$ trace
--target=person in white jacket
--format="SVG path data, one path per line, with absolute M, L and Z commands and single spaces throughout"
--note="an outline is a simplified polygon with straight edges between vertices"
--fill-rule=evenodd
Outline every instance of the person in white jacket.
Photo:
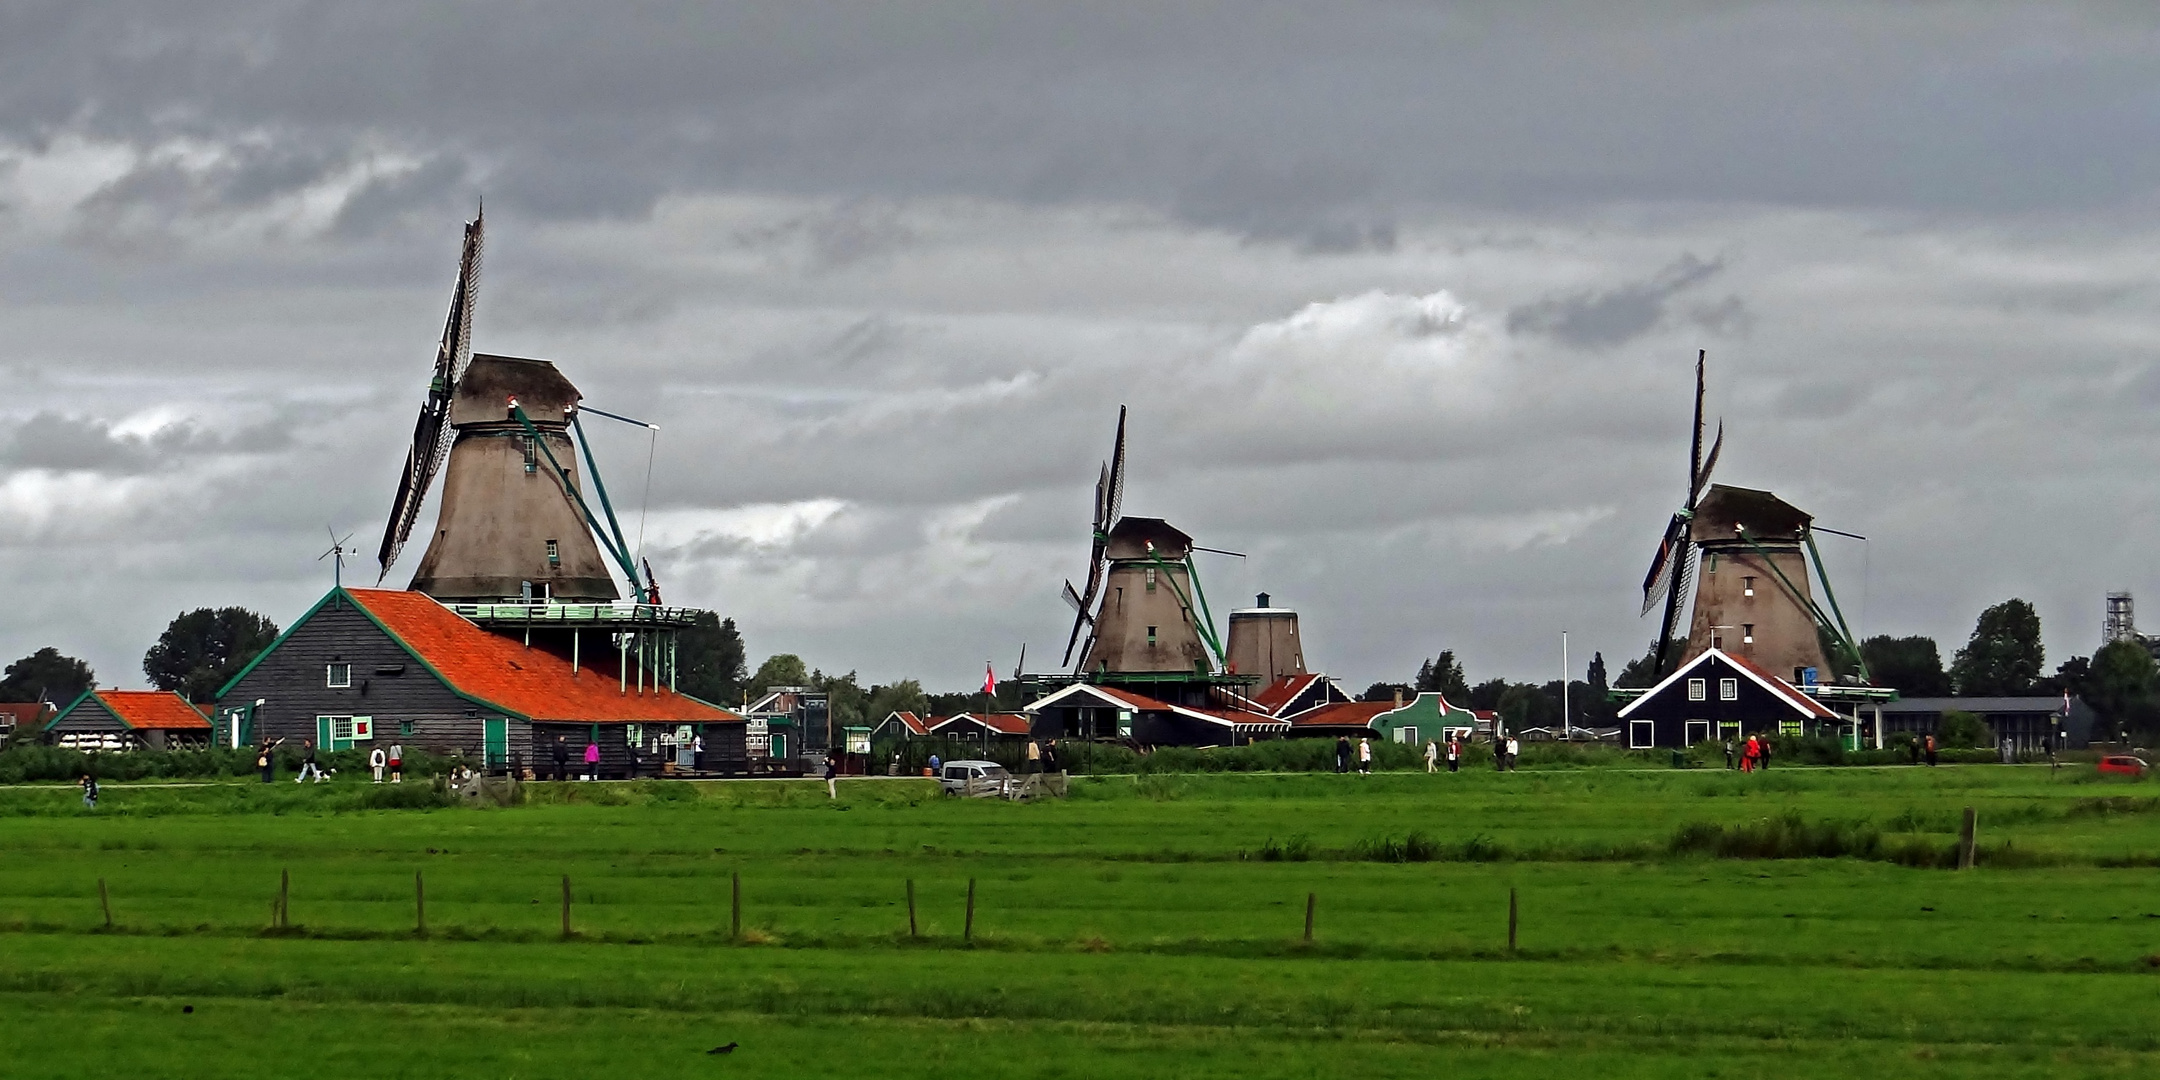
M 384 782 L 388 756 L 382 748 L 376 747 L 370 751 L 369 762 L 372 773 L 373 783 L 380 784 Z

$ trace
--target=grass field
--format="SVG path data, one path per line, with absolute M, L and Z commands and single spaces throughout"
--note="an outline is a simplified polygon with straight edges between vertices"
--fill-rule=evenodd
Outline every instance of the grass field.
M 845 781 L 837 804 L 815 782 L 535 786 L 528 806 L 494 810 L 356 810 L 354 785 L 107 786 L 104 807 L 86 815 L 70 788 L 0 788 L 0 1007 L 6 1076 L 589 1076 L 629 1068 L 644 1076 L 1549 1076 L 1566 1069 L 1620 1076 L 2150 1076 L 2160 1050 L 2160 790 L 2064 768 L 1778 770 L 1767 775 L 1602 769 L 1447 776 L 1227 775 L 1076 780 L 1073 799 L 1032 805 L 946 800 L 921 781 Z M 1937 868 L 1966 805 L 1978 809 L 1984 865 L 1966 873 Z M 283 873 L 290 873 L 289 927 L 269 929 Z M 731 881 L 741 875 L 742 935 L 731 934 Z M 1518 948 L 1507 949 L 1509 891 L 1520 901 Z M 425 881 L 427 934 L 416 930 L 415 874 Z M 562 938 L 563 876 L 570 878 L 573 936 Z M 970 879 L 978 897 L 972 940 L 962 940 Z M 918 936 L 909 935 L 908 882 L 914 882 Z M 1307 896 L 1314 897 L 1314 937 L 1303 940 Z

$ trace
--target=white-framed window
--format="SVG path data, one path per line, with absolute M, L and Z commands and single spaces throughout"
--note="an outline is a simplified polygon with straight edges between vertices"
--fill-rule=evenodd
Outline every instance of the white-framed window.
M 1406 744 L 1416 744 L 1418 740 L 1418 729 L 1414 726 L 1403 726 L 1396 730 L 1397 741 Z
M 1750 644 L 1754 643 L 1753 624 L 1743 624 L 1743 643 Z
M 1655 729 L 1653 721 L 1643 720 L 1633 720 L 1629 726 L 1629 745 L 1631 749 L 1647 749 L 1654 747 Z
M 1711 721 L 1703 720 L 1687 720 L 1685 724 L 1685 741 L 1687 745 L 1692 746 L 1710 740 Z
M 352 685 L 351 680 L 352 669 L 350 663 L 340 662 L 326 664 L 326 686 L 330 688 L 348 688 Z
M 1689 678 L 1687 682 L 1688 701 L 1699 702 L 1707 699 L 1707 680 L 1703 678 Z
M 560 552 L 558 539 L 547 539 L 545 545 L 547 562 L 552 567 L 560 565 Z
M 1719 700 L 1729 702 L 1738 700 L 1738 680 L 1734 678 L 1721 678 L 1719 686 Z
M 1755 593 L 1755 577 L 1751 576 L 1743 576 L 1743 595 L 1747 597 L 1752 597 Z
M 1151 592 L 1155 591 L 1157 583 L 1157 572 L 1155 568 L 1150 567 L 1145 569 L 1144 576 L 1146 591 Z

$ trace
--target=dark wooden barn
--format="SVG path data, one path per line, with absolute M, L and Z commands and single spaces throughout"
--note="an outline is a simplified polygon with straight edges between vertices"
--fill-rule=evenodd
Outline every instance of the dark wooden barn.
M 1761 733 L 1811 733 L 1825 725 L 1840 725 L 1849 721 L 1786 681 L 1748 661 L 1712 647 L 1623 708 L 1618 715 L 1629 748 L 1684 747 L 1715 739 Z
M 48 720 L 41 731 L 44 742 L 72 749 L 120 751 L 142 749 L 166 750 L 201 749 L 208 746 L 212 728 L 210 721 L 180 694 L 168 691 L 94 690 L 86 693 Z
M 439 754 L 458 754 L 491 770 L 533 770 L 551 765 L 551 747 L 558 734 L 573 745 L 572 762 L 581 767 L 588 742 L 599 745 L 603 778 L 628 775 L 630 735 L 685 730 L 705 738 L 707 772 L 743 771 L 742 719 L 724 709 L 663 687 L 624 690 L 610 654 L 582 664 L 481 628 L 423 593 L 409 591 L 339 588 L 329 593 L 220 691 L 216 736 L 219 745 L 249 745 L 271 740 L 314 741 L 330 749 L 394 743 Z

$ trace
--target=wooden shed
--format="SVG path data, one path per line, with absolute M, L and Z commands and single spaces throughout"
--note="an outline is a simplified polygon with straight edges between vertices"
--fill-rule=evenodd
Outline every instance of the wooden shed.
M 44 741 L 64 748 L 101 751 L 202 749 L 209 745 L 212 726 L 208 718 L 175 691 L 94 690 L 84 694 L 45 724 L 42 732 Z

